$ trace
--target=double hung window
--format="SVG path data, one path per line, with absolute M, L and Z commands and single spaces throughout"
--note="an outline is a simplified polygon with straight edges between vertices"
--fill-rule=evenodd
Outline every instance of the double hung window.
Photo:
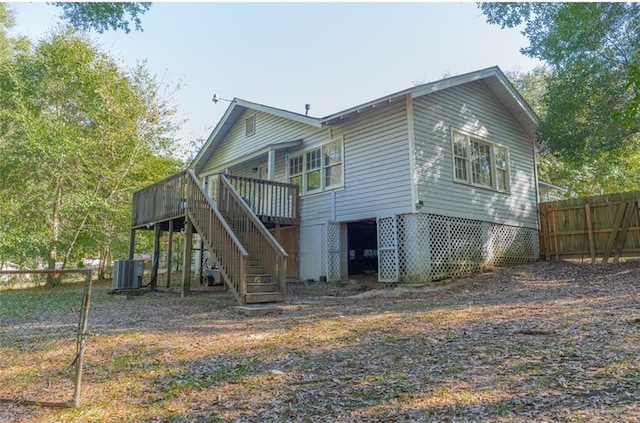
M 461 132 L 452 131 L 452 141 L 454 176 L 454 181 L 482 187 L 508 193 L 510 189 L 509 178 L 509 156 L 507 148 L 497 144 L 476 138 Z
M 288 178 L 290 183 L 299 185 L 301 194 L 309 194 L 343 186 L 343 144 L 341 140 L 334 140 L 334 141 L 313 149 L 306 151 L 301 154 L 289 158 L 288 165 Z

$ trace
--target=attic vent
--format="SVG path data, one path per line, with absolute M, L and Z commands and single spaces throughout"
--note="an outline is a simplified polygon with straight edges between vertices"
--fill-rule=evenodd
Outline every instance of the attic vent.
M 253 115 L 246 119 L 246 136 L 250 136 L 254 134 L 255 134 L 256 124 L 256 117 L 257 116 Z

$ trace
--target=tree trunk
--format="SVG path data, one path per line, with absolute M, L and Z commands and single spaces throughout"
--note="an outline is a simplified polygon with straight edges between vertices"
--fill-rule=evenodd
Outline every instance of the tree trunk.
M 59 215 L 62 203 L 62 186 L 63 178 L 59 176 L 56 186 L 56 195 L 53 206 L 51 218 L 52 228 L 52 237 L 50 249 L 49 248 L 50 254 L 48 261 L 48 270 L 55 270 L 55 266 L 57 258 L 57 253 L 59 240 L 60 224 L 60 217 Z M 60 281 L 54 272 L 47 274 L 47 285 L 52 287 L 57 285 Z

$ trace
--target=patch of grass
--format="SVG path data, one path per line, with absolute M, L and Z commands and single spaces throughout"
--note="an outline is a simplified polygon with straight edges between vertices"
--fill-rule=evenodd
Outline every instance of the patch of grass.
M 465 366 L 459 363 L 458 363 L 456 364 L 455 364 L 451 367 L 446 369 L 445 372 L 446 375 L 451 376 L 457 375 L 465 370 Z
M 211 361 L 203 360 L 198 360 L 190 365 L 184 371 L 156 377 L 153 381 L 153 383 L 163 395 L 163 400 L 172 399 L 182 394 L 194 391 L 200 391 L 219 384 L 237 381 L 244 377 L 247 373 L 244 365 L 237 365 L 226 363 L 219 365 L 212 364 Z
M 512 414 L 513 410 L 517 405 L 512 400 L 500 401 L 493 404 L 487 409 L 491 414 L 499 416 L 506 416 Z
M 227 421 L 217 412 L 203 412 L 201 413 L 175 414 L 171 414 L 164 416 L 160 417 L 160 419 L 155 418 L 147 420 L 149 422 L 154 422 L 161 421 L 167 423 L 180 423 L 203 422 L 218 423 Z
M 640 369 L 634 361 L 629 360 L 619 359 L 620 360 L 615 360 L 603 366 L 602 371 L 602 375 L 606 378 L 611 378 L 616 380 L 629 379 L 636 380 L 640 380 Z
M 416 311 L 428 309 L 432 308 L 431 305 L 424 302 L 409 302 L 405 303 L 401 303 L 388 306 L 384 308 L 384 311 L 398 312 L 405 311 Z
M 20 289 L 0 290 L 0 321 L 19 318 L 28 319 L 49 312 L 71 312 L 78 313 L 82 306 L 84 297 L 84 281 L 77 282 L 73 281 L 60 284 L 54 287 L 44 286 Z M 103 282 L 93 282 L 91 292 L 91 307 L 107 303 L 112 303 L 117 300 L 110 294 L 112 286 Z
M 84 284 L 63 284 L 55 287 L 43 287 L 0 291 L 0 319 L 20 318 L 26 318 L 39 315 L 44 312 L 50 312 L 65 311 L 71 309 L 78 310 L 82 307 Z

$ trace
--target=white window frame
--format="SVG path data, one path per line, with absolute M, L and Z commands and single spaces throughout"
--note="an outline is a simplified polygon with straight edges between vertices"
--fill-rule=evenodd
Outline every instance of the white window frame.
M 338 138 L 298 153 L 289 157 L 287 161 L 287 181 L 292 184 L 291 179 L 297 177 L 301 177 L 300 195 L 309 195 L 337 189 L 344 187 L 344 144 L 343 139 Z M 325 147 L 335 143 L 339 144 L 340 158 L 340 162 L 328 163 L 325 159 Z M 340 182 L 336 184 L 330 185 L 326 185 L 326 171 L 340 165 Z M 320 186 L 316 189 L 308 189 L 309 178 L 309 174 L 320 171 Z M 320 167 L 308 168 L 310 160 L 309 155 L 314 152 L 319 152 L 320 156 Z M 302 172 L 291 173 L 291 160 L 302 160 Z
M 456 129 L 451 129 L 451 143 L 453 174 L 453 178 L 454 182 L 491 190 L 507 194 L 510 194 L 510 156 L 508 147 L 503 145 Z M 485 184 L 474 181 L 472 149 L 472 142 L 489 147 L 489 170 L 490 184 Z M 499 166 L 496 159 L 496 150 L 504 150 L 506 158 L 504 166 Z M 505 187 L 502 188 L 498 186 L 498 172 L 504 174 Z M 456 141 L 461 139 L 464 143 L 463 151 L 456 150 Z M 464 169 L 464 177 L 459 177 L 457 168 Z M 461 168 L 456 164 L 464 160 L 464 168 Z

